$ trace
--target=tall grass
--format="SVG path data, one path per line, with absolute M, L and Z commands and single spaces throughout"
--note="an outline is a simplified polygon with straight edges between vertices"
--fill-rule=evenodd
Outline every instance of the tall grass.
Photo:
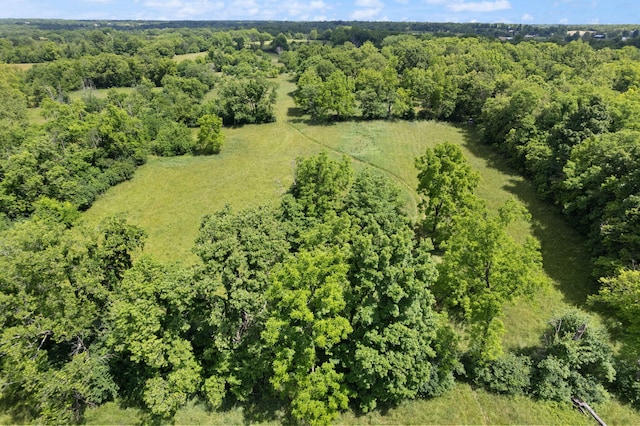
M 521 396 L 517 397 L 494 395 L 480 389 L 474 389 L 466 384 L 457 384 L 453 389 L 440 397 L 429 400 L 406 401 L 395 407 L 378 410 L 365 414 L 357 414 L 352 411 L 342 414 L 334 423 L 342 425 L 424 425 L 432 424 L 453 425 L 465 424 L 480 425 L 510 424 L 581 425 L 589 426 L 596 423 L 589 415 L 583 414 L 569 406 L 545 401 L 537 401 Z M 201 404 L 192 401 L 178 411 L 172 422 L 177 425 L 239 425 L 248 423 L 242 408 L 236 407 L 220 412 L 207 411 Z M 130 408 L 122 408 L 112 401 L 98 407 L 87 410 L 84 422 L 89 425 L 123 425 L 144 423 L 146 419 L 141 410 Z M 596 408 L 600 416 L 611 425 L 622 424 L 638 424 L 639 416 L 636 412 L 616 402 L 612 402 Z M 275 420 L 256 421 L 250 423 L 267 424 L 277 424 Z
M 572 409 L 548 402 L 538 402 L 525 397 L 510 397 L 494 395 L 478 389 L 473 389 L 467 384 L 457 384 L 455 388 L 438 398 L 427 400 L 408 401 L 385 412 L 376 411 L 362 416 L 357 416 L 351 412 L 345 414 L 338 420 L 339 424 L 352 425 L 371 424 L 386 425 L 397 424 L 416 425 L 439 424 L 455 425 L 464 424 L 482 425 L 503 424 L 550 424 L 591 425 L 591 419 Z

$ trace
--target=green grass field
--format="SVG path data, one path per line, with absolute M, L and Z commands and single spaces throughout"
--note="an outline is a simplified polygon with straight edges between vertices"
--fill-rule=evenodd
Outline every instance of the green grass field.
M 14 64 L 9 64 L 23 71 L 26 71 L 32 68 L 34 64 L 35 63 L 18 63 Z
M 176 55 L 172 58 L 175 62 L 180 62 L 188 59 L 192 60 L 196 60 L 198 57 L 202 57 L 206 56 L 209 52 L 199 52 L 195 53 L 190 53 L 186 54 Z
M 87 224 L 96 225 L 104 216 L 126 211 L 130 222 L 141 226 L 149 233 L 145 252 L 165 261 L 180 261 L 188 265 L 197 261 L 191 250 L 202 216 L 215 211 L 227 204 L 237 209 L 264 204 L 275 204 L 292 182 L 295 159 L 325 150 L 335 157 L 347 154 L 356 169 L 372 167 L 387 175 L 402 189 L 409 214 L 416 215 L 416 172 L 413 160 L 438 142 L 448 141 L 461 146 L 472 166 L 479 171 L 482 180 L 478 192 L 491 209 L 496 209 L 507 199 L 515 197 L 524 203 L 532 214 L 532 224 L 518 223 L 510 229 L 518 240 L 530 234 L 540 239 L 546 272 L 552 285 L 539 291 L 533 300 L 514 303 L 506 309 L 507 332 L 504 341 L 506 348 L 520 348 L 536 344 L 546 321 L 571 307 L 583 305 L 590 291 L 588 256 L 584 240 L 565 224 L 560 216 L 536 198 L 532 187 L 502 162 L 490 149 L 475 142 L 473 129 L 426 121 L 400 121 L 348 122 L 314 126 L 298 113 L 290 96 L 295 86 L 281 76 L 275 123 L 225 129 L 226 141 L 220 155 L 208 157 L 153 158 L 137 171 L 134 178 L 109 190 L 82 217 Z M 538 402 L 525 398 L 508 398 L 494 395 L 460 384 L 445 396 L 433 400 L 408 402 L 385 413 L 375 412 L 359 418 L 348 412 L 337 421 L 342 424 L 592 424 L 593 420 L 570 407 Z M 209 413 L 197 404 L 190 404 L 179 412 L 175 424 L 236 424 L 244 421 L 241 408 L 221 413 Z M 94 424 L 116 424 L 136 422 L 141 413 L 135 410 L 123 411 L 112 403 L 88 411 L 87 422 Z M 597 408 L 601 417 L 610 424 L 640 424 L 640 413 L 614 401 Z
M 81 99 L 89 97 L 94 97 L 100 99 L 105 99 L 110 91 L 115 91 L 119 93 L 130 94 L 137 90 L 133 87 L 119 87 L 121 88 L 99 89 L 83 89 L 74 91 L 69 94 L 70 99 L 74 100 L 77 99 Z
M 486 425 L 507 424 L 530 425 L 581 425 L 588 426 L 596 424 L 592 418 L 576 410 L 551 402 L 537 401 L 524 397 L 509 397 L 490 394 L 480 389 L 475 389 L 465 384 L 457 384 L 454 388 L 439 398 L 428 400 L 406 401 L 398 406 L 384 411 L 376 411 L 363 415 L 357 415 L 352 412 L 343 413 L 334 424 L 345 425 L 426 425 L 430 424 L 449 425 Z M 177 425 L 240 425 L 249 423 L 271 425 L 279 424 L 279 419 L 254 419 L 250 414 L 245 416 L 242 407 L 237 407 L 221 412 L 209 412 L 201 404 L 192 401 L 178 411 L 172 422 Z M 130 408 L 123 409 L 112 401 L 99 407 L 87 410 L 84 422 L 89 425 L 123 425 L 144 423 L 145 419 L 141 410 Z M 610 425 L 638 425 L 638 413 L 617 403 L 610 403 L 597 408 L 599 415 Z

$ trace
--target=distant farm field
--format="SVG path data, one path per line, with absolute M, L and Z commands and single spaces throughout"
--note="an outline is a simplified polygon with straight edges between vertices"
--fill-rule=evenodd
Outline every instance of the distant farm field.
M 333 157 L 348 156 L 356 169 L 371 167 L 388 176 L 402 191 L 408 214 L 415 216 L 417 209 L 415 158 L 437 143 L 447 141 L 460 145 L 474 169 L 478 170 L 482 180 L 477 194 L 494 210 L 512 196 L 526 204 L 532 216 L 532 225 L 521 222 L 509 229 L 518 240 L 532 234 L 541 242 L 545 270 L 551 283 L 549 289 L 541 289 L 532 300 L 515 303 L 506 309 L 507 332 L 504 341 L 506 348 L 520 348 L 536 344 L 547 320 L 572 307 L 582 305 L 592 289 L 585 287 L 590 281 L 588 259 L 584 241 L 548 206 L 540 202 L 529 184 L 506 166 L 488 147 L 479 145 L 475 140 L 473 128 L 426 121 L 355 121 L 315 126 L 299 114 L 290 96 L 295 86 L 283 76 L 279 78 L 276 123 L 225 129 L 226 140 L 220 155 L 207 157 L 152 158 L 137 171 L 133 179 L 109 190 L 82 216 L 87 224 L 96 225 L 105 216 L 125 212 L 130 222 L 141 226 L 148 234 L 145 252 L 165 261 L 179 261 L 190 265 L 198 261 L 191 251 L 202 217 L 228 205 L 235 209 L 265 204 L 275 205 L 292 182 L 296 158 L 326 151 Z M 535 402 L 531 399 L 500 397 L 460 384 L 454 390 L 435 400 L 407 402 L 385 414 L 378 412 L 362 417 L 347 413 L 338 420 L 341 424 L 592 424 L 592 419 L 567 406 Z M 241 423 L 242 411 L 208 414 L 199 405 L 189 405 L 178 413 L 175 423 Z M 616 402 L 597 407 L 604 420 L 614 424 L 640 424 L 640 414 Z M 107 423 L 118 409 L 113 403 L 88 412 L 87 423 Z

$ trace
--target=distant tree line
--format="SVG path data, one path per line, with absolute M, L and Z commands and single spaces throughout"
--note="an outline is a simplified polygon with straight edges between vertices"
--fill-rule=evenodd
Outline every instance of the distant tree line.
M 229 34 L 235 39 L 239 37 L 245 39 L 261 49 L 265 49 L 265 43 L 281 35 L 290 40 L 314 40 L 334 46 L 339 46 L 348 41 L 358 46 L 368 41 L 380 48 L 386 37 L 402 34 L 425 35 L 432 37 L 449 37 L 453 36 L 480 37 L 491 39 L 508 38 L 510 43 L 518 43 L 532 39 L 555 42 L 561 44 L 581 38 L 599 49 L 607 47 L 620 48 L 626 45 L 638 46 L 640 42 L 640 27 L 632 25 L 592 25 L 585 27 L 574 27 L 562 25 L 537 25 L 492 23 L 369 22 L 335 21 L 311 22 L 277 21 L 101 21 L 31 20 L 1 19 L 0 24 L 0 61 L 8 63 L 41 63 L 63 58 L 76 59 L 82 56 L 110 53 L 121 55 L 145 55 L 155 51 L 165 57 L 180 54 L 203 52 L 212 47 L 212 42 L 219 34 Z M 569 30 L 588 30 L 606 37 L 594 38 L 590 32 L 584 37 Z

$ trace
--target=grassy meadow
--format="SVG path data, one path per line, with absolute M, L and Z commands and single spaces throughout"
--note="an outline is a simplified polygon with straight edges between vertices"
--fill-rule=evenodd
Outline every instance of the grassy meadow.
M 191 53 L 178 55 L 174 55 L 172 59 L 176 62 L 180 62 L 188 59 L 189 60 L 194 60 L 194 61 L 199 57 L 206 57 L 208 53 L 209 52 L 197 52 L 195 53 Z
M 32 68 L 35 65 L 32 63 L 18 63 L 16 64 L 11 64 L 11 66 L 15 67 L 23 71 L 26 71 Z
M 100 99 L 104 99 L 107 98 L 109 92 L 113 90 L 119 93 L 128 94 L 134 93 L 136 89 L 133 87 L 120 87 L 122 88 L 110 89 L 82 89 L 71 92 L 69 96 L 71 100 L 82 99 L 93 97 Z
M 347 122 L 321 126 L 309 124 L 303 117 L 299 117 L 290 96 L 295 86 L 283 77 L 280 81 L 276 110 L 277 120 L 273 123 L 224 129 L 226 139 L 221 154 L 204 158 L 188 156 L 168 158 L 152 157 L 147 164 L 138 169 L 134 178 L 113 188 L 95 202 L 83 217 L 89 223 L 98 223 L 102 217 L 126 211 L 131 222 L 142 226 L 149 233 L 145 251 L 161 259 L 194 262 L 195 258 L 190 252 L 202 216 L 215 211 L 227 204 L 238 209 L 256 205 L 276 203 L 292 182 L 296 158 L 316 154 L 324 150 L 336 158 L 346 154 L 352 161 L 355 169 L 370 166 L 391 178 L 403 191 L 409 213 L 415 216 L 417 180 L 414 159 L 423 153 L 425 148 L 444 140 L 461 143 L 466 139 L 464 131 L 448 125 L 432 122 Z
M 147 164 L 138 169 L 133 179 L 108 190 L 83 216 L 84 222 L 92 227 L 108 215 L 125 212 L 130 222 L 142 226 L 148 234 L 145 252 L 161 260 L 193 264 L 198 259 L 190 252 L 202 217 L 227 205 L 237 209 L 264 204 L 275 204 L 292 182 L 295 159 L 325 150 L 335 157 L 348 155 L 356 169 L 371 167 L 388 176 L 403 192 L 408 214 L 415 215 L 417 210 L 415 158 L 439 142 L 447 141 L 461 145 L 471 165 L 482 175 L 478 194 L 495 210 L 513 196 L 526 205 L 532 216 L 531 226 L 521 221 L 510 229 L 517 239 L 533 234 L 540 242 L 550 286 L 540 290 L 533 300 L 522 300 L 509 306 L 504 321 L 508 328 L 503 342 L 507 348 L 523 348 L 537 343 L 542 329 L 550 318 L 573 307 L 582 305 L 590 291 L 588 257 L 584 240 L 574 231 L 548 206 L 538 200 L 532 187 L 521 177 L 507 167 L 490 149 L 475 142 L 474 129 L 426 121 L 359 121 L 314 125 L 295 108 L 290 94 L 296 86 L 282 75 L 279 90 L 275 123 L 224 129 L 226 140 L 220 155 L 207 157 L 151 158 Z M 337 420 L 342 424 L 592 424 L 594 420 L 570 407 L 528 399 L 498 396 L 459 383 L 451 392 L 434 400 L 408 402 L 385 412 L 378 411 L 360 417 L 348 412 Z M 179 412 L 175 419 L 175 424 L 238 424 L 248 421 L 240 407 L 219 413 L 209 413 L 198 404 L 190 404 Z M 117 424 L 138 422 L 141 414 L 138 410 L 120 409 L 114 402 L 87 411 L 87 424 Z M 610 424 L 640 424 L 640 413 L 614 401 L 596 408 L 601 417 Z

